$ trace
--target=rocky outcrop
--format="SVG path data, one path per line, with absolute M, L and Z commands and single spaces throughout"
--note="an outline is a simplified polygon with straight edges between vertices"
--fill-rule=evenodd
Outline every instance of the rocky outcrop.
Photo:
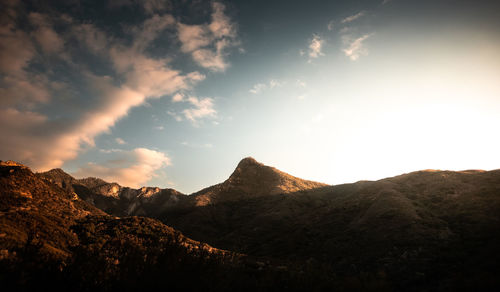
M 60 169 L 54 169 L 47 172 L 39 173 L 37 175 L 55 184 L 68 191 L 76 194 L 85 201 L 114 216 L 125 216 L 138 215 L 154 217 L 160 212 L 167 209 L 175 206 L 185 199 L 187 196 L 173 189 L 161 189 L 157 187 L 144 187 L 137 189 L 122 186 L 116 183 L 109 183 L 101 179 L 93 177 L 77 179 Z

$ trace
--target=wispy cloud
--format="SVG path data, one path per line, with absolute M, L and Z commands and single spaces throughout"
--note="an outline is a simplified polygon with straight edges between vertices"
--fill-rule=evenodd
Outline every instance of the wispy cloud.
M 259 94 L 267 88 L 267 85 L 263 83 L 259 83 L 255 84 L 252 88 L 252 89 L 249 90 L 249 92 L 255 94 Z
M 198 121 L 203 118 L 212 117 L 216 117 L 217 112 L 214 108 L 214 100 L 208 97 L 204 98 L 189 97 L 187 100 L 193 107 L 184 110 L 183 113 L 185 118 L 190 121 L 195 125 L 198 125 Z
M 212 42 L 214 38 L 209 29 L 207 25 L 189 25 L 178 23 L 178 36 L 181 43 L 181 50 L 188 53 L 192 52 L 202 47 L 208 46 Z
M 116 143 L 120 144 L 118 145 L 123 145 L 127 143 L 123 140 L 123 139 L 118 137 L 118 138 L 115 139 Z
M 330 32 L 331 31 L 335 28 L 335 23 L 333 20 L 331 21 L 327 24 L 327 28 Z
M 93 147 L 95 136 L 108 131 L 134 107 L 145 104 L 150 100 L 190 89 L 206 77 L 198 72 L 183 72 L 171 67 L 169 56 L 161 57 L 150 55 L 148 49 L 164 30 L 176 30 L 178 22 L 169 14 L 148 13 L 156 9 L 162 11 L 169 10 L 161 1 L 144 1 L 144 7 L 149 16 L 141 23 L 132 27 L 128 27 L 118 34 L 111 34 L 112 31 L 100 28 L 90 21 L 81 22 L 67 15 L 55 16 L 37 12 L 26 12 L 24 6 L 14 1 L 8 2 L 1 14 L 3 21 L 0 36 L 0 71 L 2 75 L 0 85 L 0 125 L 0 135 L 7 137 L 0 149 L 0 156 L 18 160 L 28 164 L 38 171 L 61 166 L 65 161 L 76 158 L 83 147 Z M 219 3 L 213 3 L 212 21 L 208 26 L 212 39 L 214 56 L 204 56 L 199 61 L 215 71 L 226 67 L 227 63 L 220 59 L 226 56 L 226 48 L 234 44 L 236 37 L 235 27 L 223 13 L 224 7 Z M 182 113 L 189 120 L 215 115 L 213 100 L 201 99 L 198 103 L 190 102 L 194 107 Z M 77 82 L 54 78 L 53 68 L 46 62 L 49 58 L 73 70 Z M 107 62 L 101 62 L 102 66 L 110 65 L 106 75 L 93 70 L 80 56 L 83 49 L 95 58 Z M 50 117 L 40 110 L 42 104 L 61 106 L 61 99 L 66 103 L 63 117 Z M 22 19 L 29 19 L 30 26 L 18 26 Z M 37 64 L 47 70 L 33 69 L 30 64 Z M 93 99 L 83 104 L 77 102 L 83 99 Z M 206 63 L 213 57 L 213 65 Z
M 172 111 L 167 111 L 167 114 L 172 117 L 178 122 L 181 122 L 183 119 L 181 115 L 176 112 Z
M 172 98 L 172 102 L 180 102 L 184 100 L 184 95 L 181 93 L 177 93 L 173 95 Z
M 154 177 L 156 171 L 166 166 L 170 165 L 170 159 L 164 153 L 146 148 L 136 148 L 131 151 L 112 151 L 101 151 L 108 154 L 113 153 L 117 155 L 114 159 L 109 160 L 103 163 L 90 163 L 85 166 L 80 168 L 73 174 L 77 177 L 98 177 L 110 182 L 116 182 L 123 186 L 138 188 L 142 186 Z
M 364 11 L 362 11 L 358 13 L 347 17 L 342 20 L 341 23 L 344 24 L 352 22 L 364 16 L 366 12 Z
M 129 6 L 134 9 L 143 10 L 147 15 L 161 14 L 171 9 L 172 5 L 171 1 L 159 0 L 115 0 L 113 1 L 107 1 L 109 8 L 113 9 L 120 8 L 124 6 Z
M 360 56 L 364 55 L 368 55 L 368 49 L 364 46 L 363 42 L 371 36 L 373 35 L 371 34 L 366 34 L 362 36 L 357 38 L 351 38 L 353 37 L 347 35 L 343 36 L 343 42 L 347 47 L 343 50 L 344 54 L 352 60 L 354 61 L 358 60 Z
M 227 49 L 239 46 L 240 42 L 237 39 L 237 33 L 236 24 L 231 21 L 228 16 L 224 13 L 225 7 L 222 3 L 216 2 L 212 2 L 212 18 L 210 23 L 198 25 L 188 25 L 179 23 L 177 27 L 179 40 L 181 41 L 181 50 L 186 53 L 191 53 L 193 60 L 199 65 L 212 71 L 224 71 L 230 66 L 225 58 L 227 55 Z
M 108 154 L 113 153 L 123 152 L 125 150 L 113 148 L 111 149 L 99 149 L 99 152 Z
M 55 31 L 51 22 L 48 17 L 42 14 L 33 12 L 28 15 L 30 23 L 36 27 L 35 31 L 31 32 L 33 36 L 42 49 L 46 54 L 54 54 L 61 53 L 64 47 L 64 40 Z
M 266 90 L 267 89 L 272 89 L 276 87 L 281 87 L 285 83 L 275 79 L 271 79 L 268 83 L 258 83 L 253 86 L 249 91 L 250 93 L 255 94 L 259 94 Z
M 319 37 L 319 36 L 315 34 L 312 39 L 310 43 L 309 42 L 309 47 L 308 54 L 310 58 L 317 58 L 320 56 L 325 55 L 322 53 L 322 49 L 324 42 L 324 40 Z
M 275 79 L 271 79 L 269 82 L 269 86 L 271 89 L 277 87 L 279 87 L 283 85 L 283 83 Z

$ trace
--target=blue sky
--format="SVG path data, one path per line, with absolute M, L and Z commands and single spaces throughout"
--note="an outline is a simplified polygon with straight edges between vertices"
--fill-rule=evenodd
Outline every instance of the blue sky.
M 18 160 L 39 171 L 60 167 L 78 177 L 96 176 L 128 186 L 139 187 L 144 185 L 171 187 L 187 194 L 222 181 L 228 177 L 240 159 L 249 156 L 297 176 L 332 184 L 380 178 L 421 169 L 497 169 L 500 165 L 498 129 L 500 125 L 500 11 L 492 1 L 203 1 L 120 0 L 108 1 L 12 1 L 3 1 L 0 37 L 0 133 L 1 137 L 0 158 Z

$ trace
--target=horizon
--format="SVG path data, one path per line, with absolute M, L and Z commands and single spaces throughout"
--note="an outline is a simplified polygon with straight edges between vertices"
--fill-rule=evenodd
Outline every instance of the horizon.
M 319 181 L 312 181 L 314 182 L 326 184 L 328 186 L 336 186 L 346 184 L 355 184 L 359 182 L 373 182 L 377 181 L 410 174 L 420 172 L 454 172 L 458 173 L 479 172 L 487 172 L 491 171 L 500 170 L 500 169 L 485 170 L 481 169 L 467 169 L 459 170 L 437 169 L 422 169 L 420 170 L 416 170 L 404 173 L 397 174 L 393 176 L 385 177 L 373 180 L 362 179 L 351 182 L 347 182 L 336 184 L 329 184 Z M 231 173 L 227 174 L 226 178 L 222 181 L 216 183 L 212 185 L 208 185 L 189 193 L 179 192 L 186 195 L 191 195 L 210 187 L 222 183 L 228 179 L 234 172 L 238 167 L 240 162 L 247 159 L 253 159 L 256 163 L 261 164 L 266 167 L 270 167 L 299 179 L 308 180 L 307 178 L 298 177 L 293 174 L 283 170 L 270 165 L 265 164 L 258 160 L 253 157 L 244 157 L 238 162 Z M 149 188 L 163 188 L 155 185 L 143 185 L 137 187 L 130 187 L 134 189 Z M 103 179 L 99 177 L 89 176 L 87 177 L 73 177 L 76 179 L 85 179 L 90 178 Z M 129 187 L 131 186 L 122 185 L 115 181 L 111 180 L 110 181 L 106 181 L 106 183 L 118 183 L 122 187 Z M 60 169 L 64 172 L 71 175 L 61 168 L 55 168 L 48 171 Z M 178 190 L 174 188 L 166 188 L 171 189 Z M 29 167 L 29 165 L 22 165 Z M 42 173 L 41 171 L 36 173 Z M 4 162 L 8 162 L 8 160 Z M 12 161 L 16 163 L 18 162 Z
M 181 1 L 52 1 L 44 2 L 11 0 L 1 4 L 0 63 L 0 136 L 5 137 L 0 145 L 0 159 L 19 161 L 38 172 L 59 168 L 77 178 L 96 177 L 131 187 L 151 186 L 174 189 L 189 194 L 226 180 L 241 159 L 249 157 L 297 177 L 331 185 L 381 179 L 403 174 L 431 169 L 455 171 L 480 170 L 488 171 L 500 168 L 500 138 L 496 133 L 500 124 L 500 7 L 490 1 L 416 1 L 402 0 L 307 2 L 273 1 L 204 1 L 189 3 Z

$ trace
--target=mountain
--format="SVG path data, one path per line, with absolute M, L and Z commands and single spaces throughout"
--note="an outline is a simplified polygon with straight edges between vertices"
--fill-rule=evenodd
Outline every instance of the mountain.
M 134 216 L 121 218 L 109 215 L 83 200 L 73 191 L 82 191 L 78 186 L 84 186 L 96 196 L 106 196 L 118 200 L 125 196 L 123 190 L 133 192 L 132 198 L 155 198 L 159 192 L 156 188 L 146 188 L 135 190 L 119 187 L 118 191 L 113 190 L 114 185 L 95 178 L 76 180 L 59 169 L 43 174 L 34 174 L 27 166 L 11 161 L 0 161 L 0 287 L 7 291 L 59 290 L 80 291 L 157 291 L 166 289 L 176 291 L 275 291 L 281 289 L 302 291 L 309 290 L 319 290 L 325 287 L 342 287 L 343 280 L 328 274 L 321 274 L 322 266 L 313 264 L 304 267 L 301 263 L 257 257 L 215 248 L 205 243 L 188 238 L 178 231 L 154 219 Z
M 376 181 L 361 181 L 356 183 L 331 186 L 302 181 L 249 159 L 244 159 L 227 181 L 192 195 L 193 204 L 188 207 L 165 210 L 159 219 L 189 236 L 217 247 L 242 253 L 302 262 L 320 262 L 326 264 L 335 274 L 353 278 L 364 284 L 371 279 L 376 283 L 388 283 L 396 290 L 417 291 L 430 288 L 447 291 L 462 288 L 482 287 L 487 290 L 492 287 L 500 287 L 494 275 L 500 272 L 500 254 L 497 248 L 500 243 L 500 171 L 421 171 Z
M 240 161 L 237 167 L 228 179 L 222 183 L 202 190 L 192 195 L 195 198 L 197 206 L 203 206 L 214 203 L 226 201 L 235 201 L 269 195 L 284 194 L 324 187 L 327 186 L 326 184 L 305 180 L 295 177 L 271 167 L 258 162 L 250 156 Z
M 162 289 L 181 291 L 205 290 L 210 291 L 224 291 L 275 290 L 285 281 L 285 286 L 293 283 L 300 284 L 299 271 L 285 274 L 274 264 L 232 252 L 218 249 L 186 237 L 179 232 L 154 219 L 139 217 L 112 217 L 84 201 L 80 197 L 33 173 L 28 167 L 12 161 L 0 162 L 0 287 L 6 291 L 60 290 L 81 291 L 155 291 Z M 75 180 L 58 169 L 50 173 L 61 178 L 68 189 Z M 278 282 L 270 281 L 278 278 Z
M 3 251 L 2 257 L 9 257 L 13 255 L 10 251 L 22 250 L 28 245 L 40 244 L 40 252 L 46 256 L 61 259 L 67 258 L 70 254 L 70 247 L 78 242 L 77 237 L 69 229 L 78 220 L 90 215 L 106 215 L 103 211 L 81 200 L 74 194 L 67 192 L 52 184 L 38 178 L 28 167 L 12 161 L 0 162 L 0 210 L 1 214 L 0 221 L 0 246 L 9 248 Z
M 46 172 L 38 173 L 38 176 L 51 182 L 59 186 L 67 191 L 76 193 L 83 200 L 95 206 L 109 214 L 116 216 L 145 215 L 151 217 L 155 217 L 158 213 L 178 204 L 181 201 L 187 197 L 187 196 L 173 189 L 161 189 L 157 187 L 145 187 L 138 189 L 123 187 L 116 183 L 109 183 L 101 179 L 92 177 L 80 179 L 76 179 L 60 169 L 54 169 Z
M 137 189 L 121 186 L 116 183 L 109 183 L 101 179 L 92 177 L 76 179 L 59 168 L 37 174 L 38 176 L 56 184 L 68 191 L 77 193 L 79 197 L 106 212 L 115 216 L 137 215 L 151 217 L 157 217 L 169 209 L 182 209 L 188 206 L 204 206 L 215 202 L 234 201 L 269 195 L 284 194 L 324 187 L 326 184 L 305 180 L 292 176 L 277 169 L 258 162 L 250 156 L 241 161 L 228 179 L 222 183 L 202 190 L 192 195 L 187 196 L 173 189 L 161 189 L 157 187 L 144 187 Z
M 293 287 L 308 287 L 312 290 L 323 290 L 422 291 L 496 291 L 500 286 L 497 276 L 500 272 L 500 170 L 488 171 L 469 170 L 456 172 L 428 170 L 414 172 L 376 181 L 362 181 L 350 184 L 330 186 L 297 178 L 249 158 L 244 158 L 227 180 L 188 196 L 179 194 L 176 203 L 144 205 L 141 192 L 149 192 L 154 199 L 159 190 L 155 188 L 136 189 L 133 196 L 127 197 L 124 187 L 97 179 L 76 180 L 70 184 L 78 196 L 84 198 L 89 191 L 94 198 L 108 198 L 114 207 L 106 207 L 117 214 L 127 214 L 127 210 L 140 210 L 144 216 L 155 218 L 196 240 L 217 248 L 256 258 L 249 266 L 268 275 L 276 275 L 273 271 L 282 271 L 279 277 L 284 283 Z M 58 184 L 71 181 L 67 176 L 59 175 Z

